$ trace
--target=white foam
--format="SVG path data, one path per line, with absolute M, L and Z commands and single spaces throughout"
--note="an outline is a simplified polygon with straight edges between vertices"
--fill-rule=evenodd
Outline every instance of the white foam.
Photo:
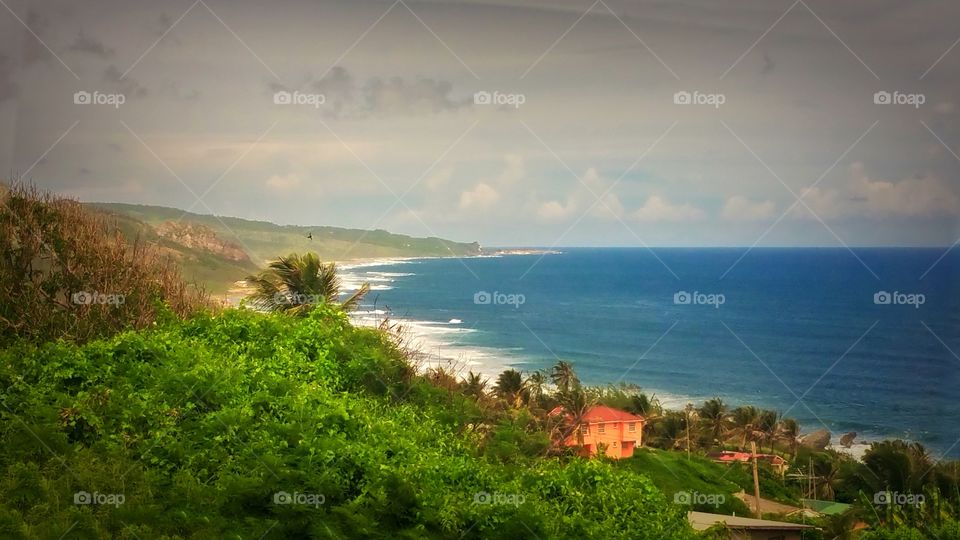
M 459 379 L 465 377 L 469 371 L 480 374 L 489 379 L 491 385 L 500 372 L 522 363 L 522 359 L 504 350 L 480 346 L 466 345 L 461 342 L 464 336 L 478 331 L 474 329 L 461 327 L 447 322 L 392 318 L 391 321 L 401 326 L 405 333 L 407 345 L 421 354 L 421 370 L 439 367 L 453 370 Z M 373 316 L 366 312 L 357 311 L 351 314 L 351 321 L 358 326 L 377 326 L 383 321 L 383 312 L 378 310 Z

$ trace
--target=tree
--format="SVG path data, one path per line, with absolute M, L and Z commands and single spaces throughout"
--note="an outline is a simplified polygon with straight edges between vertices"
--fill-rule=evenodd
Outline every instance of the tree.
M 778 431 L 778 440 L 787 444 L 791 454 L 796 455 L 800 430 L 800 425 L 794 418 L 784 418 L 780 423 Z
M 744 450 L 747 443 L 751 440 L 757 440 L 759 434 L 757 430 L 760 420 L 760 412 L 756 407 L 750 406 L 743 406 L 735 408 L 732 412 L 732 422 L 733 424 L 732 433 L 740 437 L 739 449 Z
M 649 396 L 644 393 L 640 393 L 633 396 L 631 405 L 629 408 L 630 412 L 641 415 L 645 421 L 643 425 L 643 445 L 650 439 L 650 435 L 656 432 L 658 422 L 662 419 L 663 413 L 663 408 L 656 396 Z
M 579 380 L 574 371 L 572 364 L 565 361 L 559 361 L 552 369 L 550 376 L 551 381 L 557 386 L 559 393 L 565 393 L 575 386 L 579 386 Z
M 514 369 L 504 370 L 498 377 L 494 389 L 497 395 L 515 407 L 518 407 L 527 396 L 527 390 L 521 372 Z
M 777 436 L 780 424 L 780 415 L 777 411 L 769 410 L 762 410 L 759 415 L 757 426 L 758 435 L 761 441 L 761 451 L 763 447 L 763 442 L 765 442 L 770 446 L 770 450 L 773 451 L 773 444 Z
M 525 382 L 526 389 L 528 390 L 530 403 L 532 405 L 538 404 L 543 400 L 545 389 L 547 383 L 547 379 L 545 375 L 542 371 L 538 370 L 530 374 L 527 378 Z
M 593 404 L 593 400 L 585 390 L 578 385 L 566 392 L 558 393 L 558 398 L 561 404 L 560 406 L 567 415 L 568 419 L 568 429 L 575 430 L 578 446 L 582 448 L 584 444 L 584 440 L 582 428 L 585 423 L 585 417 L 589 409 Z
M 482 375 L 470 371 L 468 374 L 466 379 L 461 383 L 464 393 L 474 397 L 480 399 L 486 396 L 486 387 L 488 383 L 487 379 L 482 377 Z
M 726 405 L 719 397 L 708 400 L 698 410 L 704 430 L 708 433 L 710 440 L 710 445 L 719 445 L 723 436 L 728 430 L 730 426 L 730 415 Z
M 340 302 L 341 288 L 341 281 L 336 271 L 335 263 L 322 263 L 314 252 L 302 255 L 297 254 L 281 257 L 270 263 L 267 269 L 254 276 L 249 276 L 246 281 L 255 287 L 255 291 L 250 297 L 250 302 L 255 308 L 267 311 L 281 311 L 297 315 L 305 315 L 317 304 L 323 303 L 337 305 L 347 311 L 355 309 L 363 297 L 369 290 L 369 284 L 363 284 L 361 288 Z

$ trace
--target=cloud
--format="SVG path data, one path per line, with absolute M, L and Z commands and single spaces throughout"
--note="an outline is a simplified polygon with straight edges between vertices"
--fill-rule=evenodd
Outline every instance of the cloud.
M 124 95 L 129 99 L 131 97 L 137 97 L 141 98 L 146 96 L 148 92 L 146 88 L 140 85 L 138 81 L 129 77 L 123 77 L 119 69 L 114 65 L 110 65 L 103 73 L 102 80 Z
M 721 215 L 722 219 L 730 221 L 754 221 L 765 220 L 773 217 L 775 210 L 775 204 L 768 200 L 755 202 L 741 195 L 734 195 L 727 199 L 721 211 Z
M 931 175 L 919 175 L 897 181 L 874 180 L 869 177 L 863 164 L 858 162 L 851 165 L 851 175 L 845 184 L 836 189 L 812 188 L 804 199 L 807 205 L 823 219 L 842 217 L 860 216 L 873 218 L 900 217 L 925 218 L 960 214 L 960 198 L 953 187 L 938 177 Z M 796 217 L 813 217 L 806 208 L 799 206 L 791 213 Z
M 294 173 L 282 174 L 284 175 L 275 174 L 266 180 L 266 186 L 272 190 L 284 192 L 292 190 L 299 187 L 302 183 L 300 176 Z
M 101 58 L 105 59 L 113 55 L 114 51 L 108 48 L 101 42 L 93 38 L 86 35 L 81 31 L 69 48 L 71 51 L 85 53 Z
M 632 220 L 644 222 L 659 222 L 663 221 L 674 222 L 693 221 L 702 219 L 706 216 L 702 210 L 689 204 L 682 204 L 674 205 L 658 195 L 652 195 L 647 200 L 643 206 L 635 211 L 629 216 Z
M 568 200 L 566 204 L 560 202 L 556 200 L 551 200 L 540 204 L 537 210 L 537 216 L 540 220 L 548 222 L 555 222 L 564 220 L 569 218 L 573 215 L 577 208 L 576 202 L 572 200 Z
M 401 77 L 393 77 L 385 80 L 375 76 L 359 82 L 346 68 L 336 66 L 320 80 L 313 80 L 309 77 L 304 85 L 313 93 L 322 94 L 325 99 L 322 108 L 324 115 L 331 118 L 365 118 L 373 116 L 425 116 L 458 109 L 468 105 L 467 100 L 456 100 L 451 97 L 453 86 L 451 82 L 426 78 L 419 78 L 409 81 Z M 297 88 L 271 81 L 268 85 L 271 93 L 279 91 L 294 92 Z
M 488 184 L 480 182 L 471 190 L 461 193 L 460 197 L 459 206 L 461 210 L 481 210 L 490 208 L 499 201 L 500 197 L 499 192 Z
M 466 104 L 465 101 L 456 102 L 449 97 L 452 90 L 452 84 L 446 81 L 438 81 L 431 79 L 419 79 L 409 83 L 398 76 L 385 81 L 375 78 L 370 80 L 363 89 L 364 105 L 368 111 L 380 114 L 411 114 L 418 115 L 436 113 L 448 110 L 454 110 Z
M 19 89 L 14 79 L 14 67 L 10 58 L 0 54 L 0 102 L 16 97 L 18 95 Z
M 48 61 L 50 58 L 50 54 L 40 40 L 42 39 L 45 31 L 49 25 L 47 18 L 31 8 L 27 13 L 26 22 L 26 26 L 33 32 L 25 31 L 22 32 L 22 38 L 21 59 L 24 66 L 28 66 L 41 61 Z

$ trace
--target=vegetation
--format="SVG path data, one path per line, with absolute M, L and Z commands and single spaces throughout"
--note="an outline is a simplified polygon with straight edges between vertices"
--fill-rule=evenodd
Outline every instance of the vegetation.
M 472 371 L 462 378 L 446 366 L 419 371 L 419 355 L 388 320 L 378 328 L 356 328 L 346 318 L 365 290 L 342 301 L 335 267 L 312 254 L 281 257 L 255 277 L 254 310 L 212 308 L 200 293 L 183 284 L 169 258 L 148 243 L 132 242 L 114 223 L 75 204 L 17 188 L 5 196 L 0 225 L 4 251 L 0 279 L 0 438 L 0 538 L 722 538 L 729 533 L 718 528 L 696 535 L 684 515 L 690 509 L 742 515 L 749 511 L 735 494 L 753 489 L 752 470 L 743 464 L 722 465 L 709 460 L 710 450 L 745 448 L 751 443 L 784 457 L 818 481 L 813 493 L 761 463 L 759 484 L 764 497 L 795 505 L 804 496 L 851 503 L 848 513 L 826 517 L 776 516 L 817 525 L 804 539 L 960 539 L 958 463 L 933 459 L 922 446 L 893 440 L 874 444 L 862 460 L 797 445 L 798 424 L 778 413 L 747 406 L 731 408 L 717 397 L 673 412 L 635 386 L 585 387 L 569 362 L 560 361 L 548 371 L 528 373 L 509 368 L 491 382 Z M 584 414 L 597 403 L 643 415 L 645 445 L 630 459 L 584 458 L 563 444 L 574 431 L 581 446 Z M 76 290 L 125 295 L 125 302 L 66 302 Z M 708 499 L 680 497 L 683 493 L 708 495 Z
M 341 290 L 341 283 L 334 263 L 323 264 L 314 252 L 303 255 L 293 254 L 286 257 L 281 257 L 270 263 L 267 269 L 254 276 L 249 276 L 246 281 L 255 288 L 248 300 L 253 307 L 267 311 L 284 311 L 292 314 L 303 315 L 307 313 L 318 303 L 335 304 L 348 311 L 356 308 L 363 297 L 369 290 L 369 284 L 364 284 L 346 299 L 340 300 Z
M 103 216 L 88 212 L 79 203 L 46 195 L 28 187 L 18 186 L 0 194 L 0 341 L 0 345 L 12 343 L 16 338 L 38 341 L 65 339 L 83 342 L 127 329 L 147 328 L 156 323 L 166 312 L 180 317 L 210 306 L 202 290 L 184 283 L 176 263 L 154 245 L 124 236 L 115 223 Z
M 198 214 L 167 207 L 110 203 L 97 203 L 90 206 L 139 223 L 143 227 L 153 230 L 171 221 L 194 224 L 209 228 L 221 238 L 241 247 L 257 266 L 283 253 L 302 252 L 315 252 L 324 260 L 342 260 L 366 258 L 435 256 L 468 256 L 480 254 L 479 244 L 455 242 L 438 238 L 419 238 L 377 230 L 372 231 L 324 226 L 293 226 L 229 217 Z M 236 268 L 231 272 L 232 281 L 242 279 L 249 271 Z M 200 269 L 191 262 L 189 270 Z

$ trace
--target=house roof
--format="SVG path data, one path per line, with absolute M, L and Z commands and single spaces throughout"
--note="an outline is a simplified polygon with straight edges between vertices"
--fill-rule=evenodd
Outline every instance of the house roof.
M 708 457 L 714 460 L 724 462 L 749 462 L 752 458 L 751 452 L 721 451 L 708 453 Z M 775 464 L 781 464 L 786 462 L 782 457 L 775 454 L 768 454 L 758 453 L 756 457 L 760 460 L 769 461 Z
M 584 422 L 589 423 L 614 422 L 643 422 L 644 418 L 621 410 L 601 405 L 589 407 L 584 416 Z M 553 416 L 565 413 L 563 408 L 559 406 L 550 411 L 549 415 Z
M 688 513 L 688 519 L 695 530 L 701 531 L 709 528 L 718 523 L 724 523 L 729 529 L 742 530 L 794 530 L 811 529 L 815 527 L 808 525 L 776 521 L 741 517 L 701 512 L 692 511 Z
M 841 514 L 851 508 L 851 505 L 832 501 L 824 501 L 812 499 L 800 499 L 803 506 L 821 514 L 830 515 Z

